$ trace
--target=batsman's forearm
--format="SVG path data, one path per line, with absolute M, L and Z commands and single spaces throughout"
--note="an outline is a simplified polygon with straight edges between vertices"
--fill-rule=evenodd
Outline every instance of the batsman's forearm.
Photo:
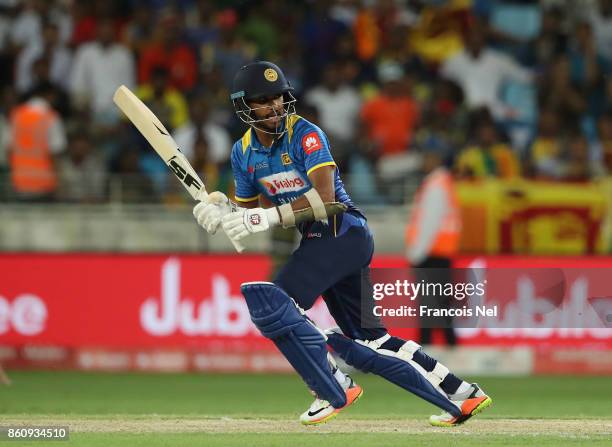
M 311 207 L 308 207 L 297 210 L 294 210 L 296 224 L 315 220 L 314 212 Z M 329 202 L 324 204 L 327 215 L 329 217 L 345 212 L 348 208 L 345 204 L 338 202 Z

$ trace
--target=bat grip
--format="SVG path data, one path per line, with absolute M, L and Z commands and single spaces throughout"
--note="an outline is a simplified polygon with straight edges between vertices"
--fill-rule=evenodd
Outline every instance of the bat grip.
M 238 241 L 236 241 L 232 239 L 228 236 L 234 247 L 238 253 L 242 253 L 244 251 L 245 247 Z
M 245 247 L 238 241 L 233 240 L 232 238 L 228 236 L 228 238 L 238 253 L 242 253 L 244 251 Z M 196 200 L 202 201 L 206 199 L 207 198 L 209 194 L 202 188 L 199 192 L 196 198 Z M 227 234 L 224 229 L 224 233 L 225 233 L 227 237 Z

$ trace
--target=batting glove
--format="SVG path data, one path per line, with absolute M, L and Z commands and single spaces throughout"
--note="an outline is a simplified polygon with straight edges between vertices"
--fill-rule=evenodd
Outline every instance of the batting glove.
M 227 197 L 223 192 L 216 191 L 205 197 L 207 198 L 196 205 L 193 210 L 193 214 L 199 225 L 203 227 L 209 234 L 214 235 L 221 224 L 222 218 L 232 212 L 232 205 Z
M 251 234 L 266 231 L 271 227 L 280 224 L 280 217 L 276 208 L 274 207 L 269 209 L 257 208 L 251 209 L 239 208 L 234 212 L 228 214 L 222 218 L 222 222 L 223 228 L 227 235 L 234 241 L 238 241 Z

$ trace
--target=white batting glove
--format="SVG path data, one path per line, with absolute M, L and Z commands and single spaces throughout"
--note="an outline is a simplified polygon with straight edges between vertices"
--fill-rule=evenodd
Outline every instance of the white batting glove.
M 222 222 L 223 228 L 227 235 L 234 241 L 238 241 L 251 234 L 265 231 L 274 226 L 280 224 L 280 217 L 276 208 L 265 209 L 261 208 L 248 209 L 244 208 L 238 208 L 237 210 L 228 214 L 222 218 Z
M 209 234 L 214 235 L 221 224 L 221 219 L 232 211 L 232 207 L 228 198 L 223 192 L 215 191 L 207 196 L 205 200 L 197 204 L 193 209 L 193 213 L 199 225 L 203 227 Z

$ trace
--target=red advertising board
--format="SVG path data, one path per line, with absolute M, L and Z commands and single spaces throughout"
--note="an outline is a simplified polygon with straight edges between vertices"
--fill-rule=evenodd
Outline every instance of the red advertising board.
M 276 352 L 272 344 L 261 337 L 251 322 L 245 303 L 240 294 L 240 284 L 247 281 L 268 280 L 271 272 L 271 260 L 265 255 L 182 255 L 0 254 L 0 361 L 19 366 L 33 362 L 41 366 L 58 364 L 71 367 L 116 369 L 227 370 L 287 370 L 287 364 Z M 612 339 L 609 334 L 596 333 L 587 329 L 568 331 L 557 329 L 545 333 L 527 330 L 493 331 L 466 329 L 459 333 L 462 345 L 485 346 L 510 346 L 525 345 L 545 350 L 551 347 L 612 350 Z M 548 265 L 612 267 L 612 258 L 527 259 L 542 268 Z M 525 258 L 458 258 L 456 265 L 466 267 L 476 264 L 492 267 L 514 266 L 519 261 L 524 268 Z M 320 300 L 310 314 L 323 327 L 334 325 Z M 378 257 L 373 266 L 396 267 L 406 266 L 400 257 Z M 554 367 L 559 359 L 548 353 L 543 371 Z M 393 333 L 416 339 L 417 331 L 397 329 Z M 568 360 L 574 363 L 584 361 L 575 357 Z
M 239 286 L 242 282 L 268 279 L 271 264 L 266 256 L 196 256 L 54 255 L 13 255 L 0 257 L 0 339 L 3 344 L 43 343 L 70 347 L 95 346 L 116 348 L 149 347 L 191 347 L 211 338 L 250 338 L 255 332 L 241 298 Z

